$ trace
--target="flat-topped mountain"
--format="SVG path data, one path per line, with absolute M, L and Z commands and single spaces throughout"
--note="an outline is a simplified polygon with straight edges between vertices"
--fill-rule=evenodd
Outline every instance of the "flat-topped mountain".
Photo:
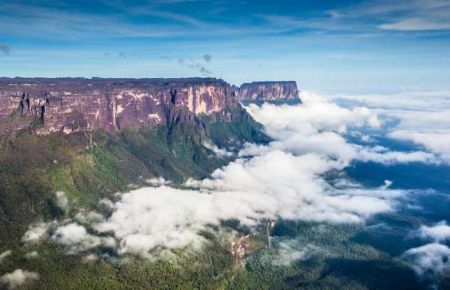
M 241 101 L 266 102 L 281 102 L 296 103 L 300 103 L 299 92 L 295 81 L 265 81 L 263 82 L 257 82 L 245 83 L 241 85 L 239 93 L 239 98 Z
M 276 100 L 298 100 L 298 92 L 296 82 L 257 82 L 243 85 L 239 88 L 222 80 L 213 78 L 157 78 L 153 79 L 97 78 L 0 78 L 0 133 L 22 129 L 34 124 L 40 124 L 35 129 L 38 134 L 46 134 L 54 132 L 89 132 L 101 129 L 111 132 L 126 128 L 138 128 L 159 125 L 169 125 L 174 122 L 187 121 L 202 126 L 199 115 L 211 116 L 222 121 L 229 122 L 246 115 L 238 101 L 245 100 L 269 101 Z
M 239 107 L 236 97 L 237 88 L 221 80 L 209 78 L 205 79 L 198 78 L 178 79 L 105 79 L 95 78 L 91 79 L 75 78 L 47 79 L 0 79 L 0 121 L 7 119 L 14 111 L 24 117 L 15 124 L 20 128 L 26 126 L 31 122 L 39 120 L 44 124 L 37 132 L 43 134 L 58 131 L 66 133 L 83 130 L 91 131 L 102 129 L 112 132 L 122 128 L 138 128 L 144 126 L 165 125 L 176 119 L 184 119 L 195 122 L 197 116 L 201 114 L 210 115 L 214 113 L 225 113 L 225 109 L 231 109 Z M 222 115 L 223 120 L 229 120 L 232 115 Z

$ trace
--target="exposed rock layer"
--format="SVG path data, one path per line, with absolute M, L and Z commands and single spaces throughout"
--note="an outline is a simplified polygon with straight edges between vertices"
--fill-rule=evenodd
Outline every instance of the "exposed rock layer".
M 146 126 L 169 125 L 179 122 L 193 122 L 200 128 L 204 127 L 197 115 L 214 115 L 215 119 L 227 122 L 232 121 L 234 117 L 242 118 L 242 112 L 234 116 L 232 112 L 239 112 L 241 108 L 238 102 L 244 100 L 270 101 L 275 100 L 298 100 L 298 90 L 295 82 L 256 82 L 242 85 L 240 89 L 221 80 L 213 78 L 145 79 L 58 78 L 54 79 L 48 78 L 0 78 L 0 133 L 19 130 L 33 125 L 37 134 L 48 134 L 52 132 L 70 133 L 79 131 L 89 132 L 101 129 L 111 132 L 125 128 L 138 128 Z
M 144 126 L 165 125 L 182 120 L 186 121 L 199 122 L 197 116 L 201 114 L 210 115 L 216 112 L 225 122 L 233 117 L 223 109 L 239 106 L 236 97 L 238 89 L 219 79 L 200 79 L 196 78 L 184 79 L 94 79 L 70 78 L 68 79 L 0 79 L 0 128 L 4 131 L 21 129 L 34 123 L 39 125 L 35 131 L 40 134 L 46 134 L 59 131 L 66 133 L 77 131 L 93 131 L 99 129 L 104 129 L 111 132 L 124 128 L 138 128 Z M 28 97 L 22 98 L 23 92 Z M 41 105 L 45 104 L 44 113 Z M 23 104 L 23 110 L 21 106 L 21 99 Z
M 299 96 L 297 85 L 295 81 L 269 81 L 267 82 L 260 82 L 244 83 L 240 88 L 239 95 L 239 99 L 245 101 L 284 101 L 296 100 L 300 101 Z

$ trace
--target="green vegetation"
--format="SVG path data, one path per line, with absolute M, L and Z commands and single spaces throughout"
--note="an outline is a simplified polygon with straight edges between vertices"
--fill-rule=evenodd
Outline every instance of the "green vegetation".
M 261 127 L 250 119 L 249 124 L 228 123 L 210 120 L 214 129 L 203 132 L 190 123 L 179 122 L 168 128 L 163 126 L 136 131 L 130 130 L 123 130 L 115 134 L 99 131 L 91 136 L 82 133 L 66 135 L 56 134 L 45 136 L 35 135 L 31 128 L 0 137 L 0 252 L 20 246 L 20 240 L 30 223 L 42 220 L 50 220 L 61 217 L 64 213 L 56 206 L 55 191 L 63 191 L 80 205 L 91 208 L 101 199 L 114 193 L 128 190 L 131 183 L 142 187 L 148 178 L 161 177 L 179 184 L 189 177 L 202 178 L 207 176 L 215 169 L 227 163 L 226 159 L 216 156 L 213 152 L 201 145 L 206 140 L 225 140 L 232 137 L 239 142 L 249 141 L 256 142 L 264 133 L 255 134 Z M 239 134 L 233 135 L 239 129 Z
M 0 143 L 0 253 L 11 249 L 13 253 L 0 263 L 0 276 L 19 268 L 39 273 L 39 279 L 23 285 L 23 289 L 295 289 L 415 289 L 420 287 L 411 269 L 392 258 L 403 250 L 397 249 L 386 242 L 379 245 L 373 243 L 378 232 L 363 230 L 361 226 L 338 225 L 325 225 L 287 221 L 278 221 L 273 231 L 275 250 L 271 252 L 265 248 L 265 226 L 251 230 L 240 225 L 238 220 L 223 221 L 221 228 L 233 229 L 243 235 L 251 232 L 253 252 L 240 264 L 236 264 L 230 252 L 230 245 L 216 237 L 215 233 L 205 231 L 202 235 L 207 241 L 200 250 L 175 249 L 165 258 L 146 260 L 132 255 L 119 260 L 112 256 L 89 260 L 87 253 L 68 255 L 62 246 L 44 241 L 24 246 L 20 241 L 29 224 L 39 221 L 60 220 L 75 213 L 66 213 L 57 206 L 55 191 L 63 191 L 78 206 L 88 209 L 95 208 L 99 200 L 130 189 L 130 185 L 143 186 L 146 179 L 161 176 L 179 185 L 189 177 L 202 178 L 229 161 L 215 155 L 201 144 L 211 140 L 220 147 L 230 150 L 246 141 L 263 143 L 271 141 L 261 131 L 260 126 L 241 112 L 224 112 L 233 116 L 231 122 L 220 122 L 218 116 L 202 116 L 202 121 L 208 124 L 203 132 L 192 124 L 180 123 L 173 126 L 139 130 L 123 130 L 115 134 L 97 132 L 91 136 L 82 134 L 37 136 L 26 130 L 3 137 Z M 290 243 L 289 255 L 313 245 L 321 253 L 309 255 L 306 259 L 293 259 L 293 263 L 277 263 L 284 252 L 283 243 Z M 399 225 L 417 222 L 396 215 L 383 218 Z M 32 251 L 39 253 L 36 257 L 25 257 Z M 396 236 L 390 240 L 400 241 L 402 237 Z
M 202 119 L 208 124 L 207 129 L 207 134 L 211 137 L 212 141 L 220 147 L 229 148 L 233 149 L 237 145 L 241 145 L 238 143 L 247 142 L 251 142 L 260 144 L 269 142 L 270 138 L 262 132 L 262 126 L 251 118 L 241 107 L 236 107 L 238 108 L 224 110 L 221 114 L 233 116 L 231 122 L 226 123 L 217 121 L 218 115 L 202 116 Z
M 60 216 L 61 212 L 55 205 L 55 191 L 63 191 L 82 205 L 92 207 L 101 199 L 119 191 L 125 191 L 130 184 L 144 185 L 145 179 L 159 176 L 179 184 L 189 177 L 204 178 L 215 169 L 225 164 L 227 160 L 216 156 L 213 152 L 202 146 L 202 141 L 208 139 L 223 139 L 222 132 L 213 130 L 206 135 L 201 134 L 192 124 L 179 124 L 170 130 L 165 127 L 150 128 L 138 131 L 124 130 L 112 135 L 102 132 L 97 132 L 89 138 L 82 134 L 38 136 L 27 130 L 5 136 L 1 140 L 0 149 L 0 251 L 18 243 L 29 224 L 37 220 L 50 220 Z M 243 132 L 238 137 L 246 141 L 252 141 L 252 136 Z M 226 132 L 235 129 L 225 129 L 229 126 L 233 128 L 237 125 L 224 123 L 219 126 Z
M 25 258 L 26 248 L 18 249 L 0 265 L 1 273 L 12 271 L 18 267 L 39 273 L 40 279 L 24 285 L 24 289 L 167 289 L 217 289 L 224 288 L 233 273 L 233 261 L 231 256 L 218 241 L 210 240 L 203 248 L 188 254 L 174 254 L 154 260 L 144 260 L 132 256 L 128 257 L 126 262 L 116 262 L 105 259 L 100 259 L 89 261 L 81 255 L 65 255 L 63 249 L 47 244 L 41 244 L 32 248 L 38 252 L 38 257 L 30 258 Z
M 408 267 L 387 254 L 368 245 L 354 242 L 352 238 L 363 230 L 362 226 L 352 225 L 331 225 L 280 220 L 273 230 L 275 251 L 271 252 L 266 249 L 259 249 L 246 259 L 245 268 L 240 270 L 230 285 L 229 289 L 384 289 L 419 289 L 423 287 L 418 282 L 413 271 Z M 310 254 L 303 259 L 298 259 L 286 264 L 277 263 L 281 257 L 288 258 L 295 255 L 296 251 L 305 251 Z M 290 244 L 288 248 L 283 247 L 283 243 Z M 311 245 L 317 250 L 311 250 Z

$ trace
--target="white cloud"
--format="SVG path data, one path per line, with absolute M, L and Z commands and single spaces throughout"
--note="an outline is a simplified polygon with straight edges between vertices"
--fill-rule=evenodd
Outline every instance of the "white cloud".
M 37 251 L 33 251 L 26 253 L 24 256 L 25 258 L 30 259 L 38 257 L 39 255 Z
M 432 243 L 419 247 L 410 249 L 404 253 L 403 252 L 402 258 L 406 261 L 410 263 L 417 274 L 423 278 L 428 277 L 435 281 L 445 272 L 450 271 L 450 248 L 445 245 L 440 244 L 436 243 Z
M 0 277 L 0 282 L 4 284 L 8 285 L 9 289 L 15 289 L 19 287 L 29 280 L 35 280 L 39 278 L 39 276 L 37 273 L 24 270 L 20 269 L 16 269 L 16 270 L 10 273 L 4 274 L 4 275 Z
M 108 210 L 110 210 L 114 208 L 114 204 L 111 200 L 107 199 L 102 199 L 99 201 L 99 205 L 104 207 Z M 149 182 L 148 180 L 146 181 L 150 183 L 148 184 L 152 184 L 154 180 L 152 178 Z M 166 181 L 162 178 L 163 183 Z
M 162 177 L 158 177 L 160 178 L 155 178 L 147 179 L 146 181 L 149 185 L 154 186 L 160 186 L 167 185 L 171 184 L 171 181 L 166 180 Z
M 76 214 L 75 219 L 77 221 L 82 224 L 88 224 L 101 221 L 102 219 L 103 221 L 103 216 L 100 214 L 94 211 L 90 211 L 86 213 L 86 212 L 83 210 Z
M 185 184 L 193 189 L 180 189 L 164 186 L 156 188 L 152 187 L 135 190 L 125 194 L 115 205 L 114 214 L 104 222 L 94 225 L 95 229 L 105 233 L 112 232 L 120 242 L 119 254 L 130 253 L 150 257 L 155 249 L 182 247 L 195 244 L 202 239 L 198 234 L 199 230 L 206 229 L 208 225 L 219 225 L 222 219 L 238 219 L 244 224 L 253 226 L 261 219 L 281 217 L 287 219 L 298 219 L 312 221 L 338 223 L 359 223 L 375 214 L 393 209 L 392 201 L 407 192 L 395 191 L 378 188 L 370 189 L 355 187 L 338 190 L 332 188 L 319 176 L 332 168 L 341 168 L 340 163 L 316 154 L 308 154 L 296 156 L 277 150 L 249 159 L 239 159 L 222 168 L 215 171 L 210 178 L 200 181 L 190 180 Z
M 68 223 L 70 224 L 61 225 L 57 228 L 52 236 L 52 240 L 56 242 L 69 248 L 69 253 L 71 254 L 80 252 L 95 248 L 101 245 L 109 247 L 115 247 L 115 241 L 110 237 L 99 237 L 88 233 L 85 227 L 76 223 Z
M 450 8 L 448 1 L 444 0 L 412 0 L 410 1 L 387 1 L 382 2 L 376 1 L 361 1 L 362 3 L 338 10 L 331 11 L 331 15 L 337 18 L 358 18 L 362 19 L 373 18 L 381 22 L 377 27 L 384 30 L 405 31 L 421 31 L 446 30 L 450 30 L 450 23 L 448 19 Z
M 65 211 L 67 211 L 69 207 L 69 201 L 67 197 L 64 192 L 60 191 L 57 191 L 59 192 L 56 192 L 57 204 L 59 207 Z
M 409 141 L 424 147 L 428 151 L 438 157 L 436 159 L 450 164 L 450 129 L 449 130 L 450 118 L 450 91 L 423 91 L 411 92 L 403 92 L 389 93 L 377 95 L 370 94 L 366 95 L 330 95 L 326 97 L 328 99 L 346 103 L 351 107 L 364 105 L 368 107 L 375 113 L 387 119 L 399 121 L 393 128 L 389 128 L 387 136 L 396 140 Z M 430 158 L 425 155 L 421 157 L 434 162 Z
M 443 160 L 450 162 L 450 131 L 446 132 L 419 132 L 411 130 L 398 130 L 390 133 L 388 136 L 395 139 L 404 140 L 408 140 L 423 146 L 427 148 L 431 151 L 436 153 L 440 155 Z
M 427 239 L 431 239 L 437 242 L 442 242 L 448 240 L 450 240 L 450 226 L 448 225 L 447 225 L 446 221 L 442 221 L 432 226 L 429 226 L 423 225 L 418 229 L 416 234 L 422 238 Z
M 46 235 L 49 228 L 51 224 L 49 223 L 37 223 L 39 224 L 30 225 L 28 230 L 24 235 L 21 240 L 25 243 L 33 242 L 41 239 Z
M 89 255 L 84 256 L 82 260 L 83 263 L 89 263 L 97 260 L 98 258 L 97 256 L 93 254 L 89 254 Z
M 409 163 L 413 162 L 432 163 L 438 163 L 438 161 L 435 156 L 436 155 L 426 152 L 419 151 L 411 152 L 403 152 L 395 151 L 381 150 L 381 152 L 376 148 L 368 148 L 357 146 L 360 149 L 356 158 L 354 158 L 363 161 L 371 161 L 386 164 Z
M 76 223 L 72 223 L 60 227 L 56 230 L 53 236 L 54 239 L 58 239 L 63 244 L 72 244 L 83 243 L 89 236 L 85 228 Z
M 389 180 L 385 180 L 384 183 L 385 184 L 381 187 L 384 189 L 388 189 L 386 188 L 392 187 L 390 186 L 394 183 L 393 182 Z
M 289 240 L 287 241 L 283 241 L 277 244 L 277 256 L 273 260 L 273 265 L 290 266 L 293 262 L 301 260 L 307 260 L 314 256 L 319 254 L 323 254 L 323 250 L 316 246 L 311 244 L 305 245 L 307 246 L 299 245 L 297 241 L 293 240 Z
M 74 254 L 93 249 L 100 246 L 111 248 L 116 248 L 116 243 L 113 237 L 107 236 L 97 236 L 95 233 L 91 234 L 87 231 L 86 226 L 104 221 L 104 217 L 97 212 L 91 211 L 86 214 L 82 210 L 72 219 L 66 219 L 59 222 L 57 220 L 50 223 L 40 223 L 29 227 L 29 229 L 22 238 L 22 242 L 27 243 L 34 242 L 48 238 L 55 243 L 65 246 L 68 249 L 67 254 Z M 25 258 L 32 258 L 38 256 L 37 251 L 26 253 Z M 85 226 L 80 224 L 79 223 L 85 224 Z
M 232 152 L 228 152 L 227 150 L 219 148 L 217 145 L 212 143 L 212 142 L 205 141 L 202 145 L 206 148 L 214 152 L 217 156 L 222 157 L 229 157 L 233 156 L 233 154 Z
M 328 101 L 322 97 L 313 93 L 302 91 L 300 96 L 304 104 L 296 106 L 276 106 L 269 104 L 264 104 L 261 108 L 255 105 L 251 105 L 247 108 L 249 112 L 255 119 L 263 124 L 268 134 L 275 137 L 285 139 L 288 133 L 297 132 L 301 132 L 305 134 L 312 134 L 316 133 L 318 129 L 326 131 L 341 132 L 345 132 L 349 125 L 359 127 L 366 125 L 376 127 L 380 127 L 381 121 L 369 109 L 362 107 L 358 107 L 352 110 L 341 107 Z
M 409 18 L 390 23 L 387 23 L 379 25 L 379 28 L 386 30 L 411 31 L 415 31 L 438 30 L 450 30 L 450 22 L 446 21 L 442 22 L 431 20 L 416 18 Z
M 238 159 L 213 172 L 210 177 L 202 180 L 188 180 L 183 188 L 173 188 L 162 178 L 149 180 L 150 187 L 133 190 L 120 196 L 117 202 L 103 200 L 102 204 L 107 204 L 112 214 L 107 218 L 82 212 L 76 216 L 77 222 L 61 222 L 52 236 L 52 240 L 68 247 L 74 252 L 86 251 L 104 245 L 117 248 L 119 254 L 135 254 L 149 258 L 168 248 L 196 247 L 202 240 L 199 231 L 209 229 L 211 225 L 220 225 L 221 220 L 238 219 L 243 225 L 254 226 L 262 220 L 279 218 L 332 223 L 362 223 L 376 214 L 394 210 L 396 206 L 396 201 L 406 195 L 407 191 L 389 189 L 387 185 L 374 188 L 365 188 L 352 182 L 340 182 L 339 186 L 331 186 L 323 175 L 332 170 L 341 170 L 353 160 L 372 160 L 385 163 L 406 162 L 431 159 L 429 155 L 418 152 L 409 153 L 393 152 L 379 146 L 369 147 L 350 143 L 341 135 L 357 128 L 365 127 L 378 128 L 382 123 L 371 110 L 363 107 L 345 109 L 312 94 L 302 93 L 303 104 L 298 106 L 276 106 L 272 105 L 250 106 L 250 113 L 265 126 L 267 133 L 276 140 L 264 147 L 248 144 L 240 153 Z
M 386 164 L 416 162 L 424 162 L 431 163 L 436 162 L 434 154 L 419 151 L 413 152 L 404 152 L 390 151 L 386 148 L 378 146 L 370 147 L 349 143 L 341 134 L 348 132 L 348 128 L 359 128 L 364 127 L 379 128 L 383 123 L 374 112 L 365 107 L 356 107 L 352 109 L 343 108 L 324 99 L 312 93 L 302 92 L 301 97 L 304 104 L 297 106 L 278 106 L 266 104 L 260 107 L 255 105 L 248 106 L 249 113 L 259 122 L 263 124 L 267 133 L 276 140 L 268 146 L 259 146 L 251 144 L 241 151 L 240 155 L 253 155 L 276 149 L 290 152 L 297 155 L 312 152 L 339 159 L 343 162 L 347 163 L 353 160 L 372 161 Z

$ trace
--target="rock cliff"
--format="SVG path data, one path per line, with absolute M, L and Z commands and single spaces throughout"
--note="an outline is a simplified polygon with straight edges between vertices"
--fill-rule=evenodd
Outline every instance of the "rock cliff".
M 240 88 L 238 96 L 239 100 L 244 101 L 254 101 L 258 102 L 273 101 L 281 101 L 296 102 L 300 103 L 299 92 L 295 81 L 269 81 L 267 82 L 260 82 L 244 83 Z
M 104 79 L 96 78 L 90 79 L 78 78 L 42 79 L 2 78 L 0 82 L 0 132 L 16 130 L 36 124 L 35 128 L 37 134 L 47 134 L 53 132 L 69 133 L 79 131 L 93 131 L 101 129 L 111 132 L 124 128 L 139 128 L 144 126 L 169 125 L 174 122 L 184 121 L 197 123 L 201 122 L 197 115 L 212 115 L 225 121 L 231 121 L 233 117 L 229 110 L 240 106 L 237 99 L 238 89 L 221 80 L 210 78 L 158 79 Z

